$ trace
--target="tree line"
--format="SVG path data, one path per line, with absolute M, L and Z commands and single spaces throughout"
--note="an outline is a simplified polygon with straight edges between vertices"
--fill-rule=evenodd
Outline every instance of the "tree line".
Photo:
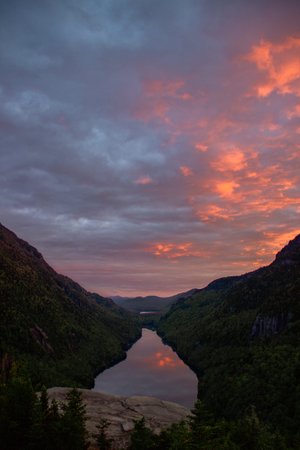
M 60 404 L 54 400 L 50 401 L 45 388 L 39 393 L 35 393 L 29 378 L 18 372 L 14 367 L 8 380 L 2 382 L 0 386 L 0 450 L 87 450 L 89 446 L 89 438 L 86 427 L 86 410 L 79 391 L 75 389 L 70 389 L 64 402 Z M 147 427 L 143 418 L 135 423 L 128 450 L 253 450 L 287 450 L 288 448 L 282 436 L 271 430 L 259 420 L 254 407 L 250 407 L 244 416 L 240 420 L 230 421 L 222 419 L 215 419 L 202 402 L 198 400 L 188 420 L 171 426 L 158 435 L 154 433 Z M 107 435 L 108 421 L 102 420 L 98 426 L 98 432 L 95 438 L 99 450 L 113 450 L 113 442 Z

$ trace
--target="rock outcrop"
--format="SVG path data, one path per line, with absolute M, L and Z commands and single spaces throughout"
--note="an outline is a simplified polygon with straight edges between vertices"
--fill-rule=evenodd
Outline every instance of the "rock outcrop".
M 259 337 L 260 338 L 265 338 L 281 332 L 287 328 L 289 320 L 293 317 L 290 313 L 280 313 L 275 315 L 269 316 L 258 315 L 255 320 L 252 326 L 251 333 L 251 338 Z
M 169 426 L 173 423 L 177 423 L 187 418 L 191 411 L 178 404 L 162 400 L 152 397 L 141 396 L 123 397 L 95 391 L 80 389 L 83 401 L 86 407 L 87 419 L 87 429 L 89 434 L 91 445 L 90 450 L 96 448 L 94 435 L 97 433 L 97 427 L 101 419 L 106 419 L 109 423 L 107 431 L 107 436 L 113 440 L 113 450 L 126 448 L 130 440 L 130 434 L 134 427 L 134 422 L 144 417 L 146 426 L 156 433 Z M 47 390 L 50 399 L 54 399 L 60 402 L 64 401 L 69 388 L 54 387 Z
M 281 251 L 277 253 L 276 258 L 273 264 L 282 264 L 286 265 L 293 264 L 300 264 L 300 234 L 297 236 L 286 245 Z

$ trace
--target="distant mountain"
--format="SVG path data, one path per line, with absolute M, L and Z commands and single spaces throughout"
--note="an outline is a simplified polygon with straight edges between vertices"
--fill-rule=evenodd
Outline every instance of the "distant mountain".
M 180 300 L 159 320 L 158 331 L 178 353 L 197 373 L 199 380 L 199 396 L 213 412 L 216 416 L 231 419 L 237 418 L 253 405 L 262 419 L 281 431 L 288 439 L 291 448 L 299 448 L 300 398 L 300 234 L 278 253 L 274 262 L 268 266 L 241 276 L 223 278 L 215 281 L 188 298 Z
M 69 278 L 55 272 L 45 261 L 40 253 L 33 247 L 0 224 L 0 365 L 4 376 L 14 360 L 26 366 L 31 374 L 34 383 L 43 383 L 48 386 L 53 385 L 76 385 L 84 387 L 91 386 L 96 373 L 125 356 L 124 350 L 140 335 L 140 327 L 133 315 L 116 305 L 109 299 L 88 292 Z
M 114 302 L 118 305 L 130 311 L 138 313 L 143 312 L 154 312 L 156 313 L 164 311 L 181 298 L 182 299 L 189 297 L 194 294 L 199 290 L 197 289 L 191 289 L 191 290 L 171 296 L 167 297 L 152 296 L 148 296 L 142 297 L 142 296 L 131 298 L 128 297 L 114 296 L 111 297 Z

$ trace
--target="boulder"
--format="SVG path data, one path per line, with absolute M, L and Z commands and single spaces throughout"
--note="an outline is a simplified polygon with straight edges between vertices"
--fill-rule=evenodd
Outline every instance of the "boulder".
M 102 392 L 98 392 L 84 389 L 78 389 L 82 395 L 82 399 L 86 407 L 87 419 L 87 428 L 91 444 L 90 449 L 96 448 L 94 435 L 98 432 L 97 426 L 103 418 L 108 421 L 107 436 L 113 440 L 113 446 L 114 450 L 126 448 L 130 440 L 130 435 L 134 427 L 135 421 L 139 420 L 144 417 L 146 426 L 150 428 L 153 432 L 158 433 L 163 429 L 168 427 L 173 423 L 177 423 L 187 418 L 191 411 L 186 408 L 176 403 L 161 400 L 153 397 L 141 396 L 123 397 Z M 48 389 L 49 398 L 61 402 L 65 401 L 69 388 L 55 387 Z

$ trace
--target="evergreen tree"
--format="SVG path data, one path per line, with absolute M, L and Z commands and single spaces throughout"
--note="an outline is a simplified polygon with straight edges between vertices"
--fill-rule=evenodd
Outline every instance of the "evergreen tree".
M 231 427 L 229 423 L 224 420 L 220 420 L 216 421 L 208 409 L 207 409 L 202 401 L 198 400 L 196 402 L 190 418 L 190 435 L 189 448 L 197 450 L 203 449 L 204 450 L 238 450 L 238 448 L 233 441 L 231 437 Z
M 143 418 L 135 422 L 135 426 L 133 431 L 131 435 L 131 443 L 129 449 L 132 450 L 155 450 L 155 435 L 150 429 L 146 427 L 144 416 Z
M 157 443 L 155 449 L 158 450 L 190 450 L 190 431 L 188 426 L 186 422 L 181 422 L 178 424 L 174 424 L 166 430 L 163 430 L 157 438 Z
M 108 438 L 106 433 L 108 425 L 108 421 L 104 419 L 103 418 L 97 426 L 98 432 L 99 433 L 95 436 L 98 447 L 99 450 L 110 450 L 112 447 L 112 439 Z
M 0 450 L 18 450 L 27 448 L 30 437 L 34 407 L 36 400 L 36 396 L 34 392 L 30 380 L 22 373 L 15 366 L 8 381 L 0 386 Z
M 48 445 L 49 441 L 48 442 L 47 429 L 48 407 L 48 397 L 47 392 L 45 388 L 43 388 L 39 396 L 36 396 L 36 400 L 34 405 L 31 425 L 29 442 L 28 447 L 31 450 L 36 450 L 41 449 L 46 450 L 50 449 Z
M 64 431 L 62 425 L 62 418 L 59 411 L 57 402 L 54 399 L 50 405 L 47 392 L 45 388 L 43 388 L 39 396 L 37 397 L 34 411 L 29 444 L 28 449 L 31 450 L 56 450 L 64 448 L 63 435 Z
M 63 407 L 63 414 L 61 418 L 61 429 L 63 441 L 63 450 L 84 450 L 88 448 L 87 436 L 87 432 L 85 426 L 86 419 L 85 408 L 84 404 L 83 404 L 80 392 L 76 389 L 71 389 L 66 396 L 67 402 Z
M 62 419 L 59 410 L 58 404 L 56 400 L 52 400 L 51 404 L 49 405 L 48 412 L 48 419 L 47 423 L 48 435 L 49 449 L 54 450 L 58 450 L 64 448 L 62 424 L 61 425 Z
M 276 433 L 271 432 L 269 428 L 259 420 L 253 405 L 249 409 L 248 414 L 242 419 L 236 423 L 236 430 L 234 434 L 234 438 L 238 445 L 244 450 L 286 450 L 287 448 L 282 437 Z

